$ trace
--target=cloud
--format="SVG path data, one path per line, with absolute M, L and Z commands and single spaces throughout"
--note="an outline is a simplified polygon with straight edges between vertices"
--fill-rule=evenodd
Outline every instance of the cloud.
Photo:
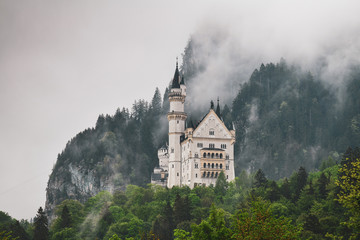
M 229 5 L 218 5 L 208 17 L 201 22 L 191 37 L 194 48 L 194 61 L 202 71 L 191 81 L 188 87 L 191 94 L 190 100 L 192 109 L 200 109 L 208 106 L 210 99 L 215 100 L 218 96 L 224 102 L 229 104 L 239 89 L 241 84 L 248 80 L 253 70 L 263 63 L 278 63 L 282 57 L 290 64 L 298 65 L 305 71 L 309 71 L 327 83 L 334 89 L 341 88 L 351 69 L 355 66 L 360 64 L 360 19 L 356 10 L 360 8 L 360 3 L 353 1 L 336 2 L 330 1 L 277 1 L 262 3 L 256 1 L 244 3 L 242 8 L 233 8 Z

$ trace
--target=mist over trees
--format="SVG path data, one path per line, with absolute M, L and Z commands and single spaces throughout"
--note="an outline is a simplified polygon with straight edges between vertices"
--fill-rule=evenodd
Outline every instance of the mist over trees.
M 221 82 L 224 86 L 228 86 L 228 93 L 224 93 L 222 86 L 218 92 L 218 96 L 231 95 L 230 86 L 236 81 L 239 86 L 239 90 L 230 101 L 226 96 L 223 100 L 223 120 L 229 128 L 233 122 L 236 130 L 236 145 L 235 150 L 236 158 L 235 169 L 237 173 L 244 169 L 253 172 L 260 168 L 264 170 L 268 177 L 276 179 L 289 175 L 300 166 L 304 166 L 308 169 L 319 169 L 322 161 L 332 151 L 335 158 L 349 146 L 353 146 L 360 140 L 359 115 L 360 111 L 359 94 L 360 71 L 358 67 L 352 67 L 348 75 L 343 76 L 343 85 L 333 85 L 322 75 L 315 75 L 296 65 L 290 65 L 282 58 L 278 63 L 261 64 L 257 69 L 253 70 L 248 81 L 244 81 L 242 74 L 236 74 L 236 67 L 232 66 L 232 74 L 227 74 Z M 211 79 L 211 53 L 206 57 L 206 49 L 193 39 L 188 42 L 184 55 L 182 67 L 188 86 L 196 86 L 200 81 L 203 85 L 203 75 L 208 76 L 207 92 L 213 93 L 219 79 Z M 195 102 L 190 102 L 186 109 L 192 117 L 200 115 L 199 104 Z M 197 98 L 200 93 L 197 88 L 188 87 L 189 101 Z M 211 46 L 222 48 L 217 36 Z M 217 96 L 209 96 L 213 100 Z
M 360 69 L 354 66 L 344 78 L 342 85 L 333 85 L 324 79 L 324 75 L 311 72 L 295 64 L 289 64 L 283 59 L 276 63 L 258 64 L 258 68 L 249 70 L 247 78 L 242 68 L 244 59 L 238 60 L 236 55 L 232 55 L 234 62 L 242 64 L 231 66 L 231 73 L 215 74 L 223 65 L 214 68 L 216 62 L 212 61 L 218 52 L 210 52 L 195 40 L 191 38 L 185 49 L 181 67 L 188 90 L 185 107 L 188 117 L 187 124 L 196 124 L 210 108 L 210 102 L 220 97 L 221 115 L 226 127 L 236 129 L 235 157 L 236 187 L 220 179 L 214 189 L 176 190 L 171 194 L 145 187 L 149 183 L 152 170 L 158 164 L 157 149 L 167 142 L 168 123 L 166 117 L 169 107 L 168 97 L 169 87 L 165 88 L 164 95 L 157 87 L 150 102 L 141 99 L 135 101 L 131 109 L 118 108 L 114 115 L 99 115 L 94 128 L 87 129 L 70 140 L 59 156 L 48 181 L 46 211 L 52 223 L 51 234 L 57 238 L 73 235 L 73 231 L 80 228 L 88 229 L 87 234 L 80 237 L 96 237 L 108 239 L 116 235 L 127 237 L 137 235 L 140 229 L 147 229 L 146 234 L 153 234 L 164 239 L 172 239 L 174 229 L 179 229 L 176 234 L 183 236 L 200 236 L 205 226 L 226 231 L 231 228 L 227 214 L 217 209 L 219 207 L 243 220 L 252 221 L 251 217 L 255 212 L 276 220 L 265 224 L 278 223 L 277 216 L 287 217 L 280 222 L 296 236 L 302 227 L 311 234 L 324 237 L 325 233 L 338 234 L 346 229 L 331 229 L 326 221 L 335 222 L 333 215 L 329 216 L 315 212 L 304 215 L 300 213 L 316 207 L 314 202 L 327 201 L 331 195 L 332 201 L 337 193 L 334 186 L 336 171 L 334 166 L 341 161 L 341 155 L 350 146 L 357 145 L 360 139 Z M 88 220 L 84 219 L 90 212 L 89 201 L 100 201 L 97 210 L 101 212 L 101 220 L 95 229 L 91 227 L 99 213 L 93 214 Z M 236 213 L 230 205 L 250 204 L 253 200 L 253 205 L 248 205 L 249 212 Z M 210 45 L 220 47 L 223 38 L 214 38 Z M 77 221 L 71 218 L 74 204 L 78 206 Z M 318 175 L 309 173 L 319 169 L 323 171 L 332 167 L 335 169 Z M 132 195 L 141 194 L 141 199 L 133 199 L 138 205 L 128 202 Z M 163 194 L 161 203 L 151 202 L 158 194 Z M 225 218 L 225 229 L 221 219 L 218 226 L 211 218 Z M 130 208 L 131 216 L 124 218 L 123 208 Z M 267 201 L 280 203 L 273 209 Z M 108 200 L 92 199 L 98 194 Z M 66 206 L 62 203 L 68 200 L 76 201 Z M 343 214 L 337 207 L 334 203 L 334 212 Z M 102 204 L 115 207 L 102 209 Z M 274 215 L 266 215 L 269 207 Z M 239 237 L 244 229 L 236 229 Z M 204 224 L 193 228 L 191 223 Z M 217 208 L 209 209 L 214 201 Z M 250 200 L 253 195 L 262 198 Z M 147 208 L 143 205 L 148 203 L 153 206 Z M 296 210 L 296 216 L 288 213 Z

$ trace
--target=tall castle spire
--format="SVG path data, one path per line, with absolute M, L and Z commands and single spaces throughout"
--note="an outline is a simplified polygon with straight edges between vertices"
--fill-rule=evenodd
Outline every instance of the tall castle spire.
M 176 67 L 173 80 L 172 83 L 172 88 L 180 88 L 181 77 L 179 72 L 178 65 L 178 58 L 176 58 Z
M 215 111 L 219 118 L 221 118 L 221 112 L 219 102 L 219 96 L 217 99 L 217 104 L 216 111 Z
M 180 86 L 181 78 L 178 67 L 178 60 L 176 63 L 176 68 L 173 81 L 172 86 L 168 95 L 170 104 L 170 110 L 167 116 L 169 123 L 169 165 L 168 180 L 167 185 L 170 189 L 173 186 L 181 186 L 181 156 L 180 139 L 183 134 L 185 130 L 185 124 L 187 116 L 184 110 L 184 106 L 186 95 L 186 87 L 183 83 Z

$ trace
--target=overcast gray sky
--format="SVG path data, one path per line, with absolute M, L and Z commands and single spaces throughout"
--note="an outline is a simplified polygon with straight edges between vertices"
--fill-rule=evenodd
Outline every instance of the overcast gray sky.
M 329 72 L 337 70 L 350 62 L 359 62 L 359 16 L 360 5 L 355 1 L 272 1 L 193 1 L 145 0 L 125 1 L 121 0 L 93 1 L 0 0 L 0 210 L 7 212 L 17 219 L 34 217 L 39 206 L 44 206 L 47 180 L 58 154 L 62 151 L 66 143 L 79 132 L 94 125 L 99 114 L 113 114 L 117 107 L 130 107 L 136 98 L 150 100 L 157 86 L 163 92 L 173 74 L 176 56 L 180 56 L 191 34 L 206 38 L 206 30 L 223 29 L 229 37 L 224 52 L 229 55 L 229 49 L 252 59 L 251 64 L 257 65 L 262 62 L 277 61 L 282 57 L 308 65 L 318 56 L 334 48 L 340 51 L 331 51 Z M 225 61 L 217 61 L 213 64 L 220 72 Z M 221 60 L 225 56 L 221 54 L 216 58 Z M 211 74 L 203 75 L 208 79 Z

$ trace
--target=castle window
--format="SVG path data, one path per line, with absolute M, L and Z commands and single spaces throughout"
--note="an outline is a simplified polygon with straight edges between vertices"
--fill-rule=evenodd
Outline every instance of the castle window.
M 179 176 L 179 173 L 177 171 L 177 176 Z
M 211 158 L 214 158 L 214 153 L 212 153 L 211 156 Z
M 204 168 L 206 168 L 206 163 L 203 164 Z
M 218 172 L 215 173 L 215 178 L 219 177 L 218 176 Z
M 196 162 L 195 164 L 195 168 L 197 169 L 198 168 L 198 164 Z
M 179 124 L 179 121 L 177 119 L 177 124 Z
M 174 168 L 174 164 L 172 164 L 172 168 Z
M 221 148 L 224 149 L 226 149 L 226 144 L 221 144 Z
M 220 157 L 221 160 L 223 156 L 221 152 Z
M 212 168 L 214 168 L 214 163 L 212 163 Z
M 196 179 L 198 175 L 196 173 L 195 175 Z
M 226 165 L 226 170 L 229 170 L 229 165 Z
M 208 168 L 210 168 L 210 163 L 208 163 Z
M 206 172 L 203 172 L 203 177 L 207 176 L 206 175 Z
M 220 169 L 222 169 L 222 164 L 220 164 Z
M 229 159 L 229 155 L 227 153 L 226 158 L 227 159 Z
M 209 133 L 209 135 L 214 135 L 214 130 L 210 130 Z
M 204 147 L 203 146 L 203 143 L 197 143 L 197 147 L 200 148 Z
M 209 148 L 215 148 L 215 144 L 210 143 L 209 146 Z
M 219 163 L 216 163 L 216 167 L 217 169 L 219 165 L 217 164 Z
M 206 158 L 206 153 L 204 153 L 203 156 L 203 158 Z
M 228 176 L 227 174 L 227 178 L 228 180 Z
M 219 156 L 217 152 L 216 154 L 216 158 L 220 157 Z

